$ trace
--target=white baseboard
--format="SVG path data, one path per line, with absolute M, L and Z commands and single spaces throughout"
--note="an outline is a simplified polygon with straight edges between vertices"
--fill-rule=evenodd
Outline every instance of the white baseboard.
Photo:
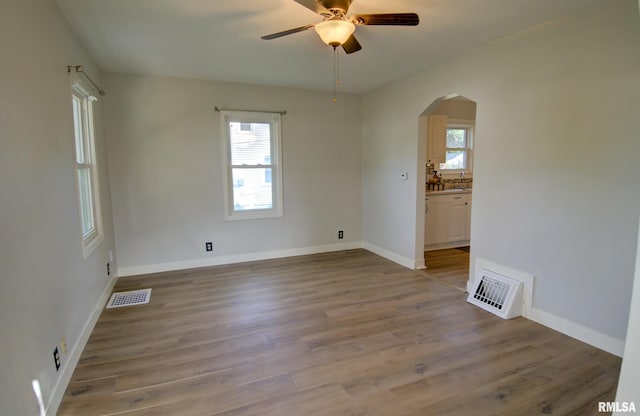
M 238 255 L 158 264 L 143 266 L 120 268 L 109 281 L 97 303 L 63 364 L 59 376 L 48 401 L 46 415 L 51 416 L 56 414 L 63 398 L 64 393 L 91 333 L 108 299 L 119 276 L 126 276 L 192 268 L 295 256 L 362 248 L 381 256 L 410 269 L 420 268 L 420 262 L 399 255 L 390 251 L 368 243 L 358 241 L 354 242 L 309 247 L 303 248 L 250 253 Z M 624 350 L 624 341 L 612 337 L 533 307 L 529 319 L 617 356 L 622 357 Z
M 526 318 L 576 339 L 620 357 L 624 354 L 624 341 L 614 338 L 610 336 L 542 310 L 533 306 L 533 294 L 535 277 L 525 272 L 514 269 L 504 265 L 493 262 L 483 258 L 473 257 L 471 262 L 473 271 L 467 284 L 467 291 L 470 293 L 473 289 L 475 277 L 483 268 L 499 274 L 510 277 L 524 283 L 523 288 L 523 316 Z
M 118 274 L 115 272 L 108 282 L 92 312 L 81 331 L 77 340 L 67 354 L 60 371 L 59 376 L 54 386 L 47 404 L 45 412 L 47 416 L 55 416 L 61 403 L 66 389 L 87 342 L 102 311 L 104 306 L 111 295 L 114 286 L 118 278 Z
M 425 268 L 424 259 L 418 261 L 401 256 L 395 253 L 366 242 L 358 241 L 344 243 L 280 250 L 249 253 L 228 256 L 224 256 L 154 264 L 141 266 L 123 267 L 118 269 L 118 275 L 122 277 L 196 268 L 271 259 L 338 251 L 363 248 L 374 253 L 410 269 L 420 269 Z
M 123 267 L 118 269 L 118 276 L 129 276 L 188 269 L 221 265 L 245 262 L 280 258 L 321 253 L 354 249 L 363 248 L 363 244 L 360 240 L 355 242 L 350 242 L 308 247 L 280 250 L 246 253 L 235 255 L 204 258 L 174 262 L 162 263 L 141 266 Z
M 443 243 L 436 244 L 424 245 L 424 251 L 432 251 L 452 248 L 456 248 L 470 246 L 470 240 L 461 240 L 463 241 L 459 241 Z
M 419 261 L 401 256 L 396 253 L 369 243 L 363 243 L 363 248 L 376 254 L 410 269 L 424 268 L 424 260 L 423 258 L 421 265 Z
M 615 355 L 619 357 L 623 357 L 625 342 L 576 323 L 541 310 L 534 307 L 530 319 L 536 322 L 576 339 Z

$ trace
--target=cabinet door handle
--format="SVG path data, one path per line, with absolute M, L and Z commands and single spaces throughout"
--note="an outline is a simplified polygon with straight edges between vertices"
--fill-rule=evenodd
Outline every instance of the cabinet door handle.
M 462 199 L 462 197 L 458 196 L 459 197 L 455 197 L 453 198 L 457 200 L 458 199 Z
M 465 205 L 468 205 L 467 201 L 466 203 L 465 201 Z

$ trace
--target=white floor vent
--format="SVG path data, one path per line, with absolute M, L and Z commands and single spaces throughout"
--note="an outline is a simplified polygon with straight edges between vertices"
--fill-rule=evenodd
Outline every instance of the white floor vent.
M 106 308 L 113 308 L 136 305 L 144 304 L 148 303 L 150 299 L 151 289 L 145 289 L 123 292 L 117 292 L 113 293 L 108 303 L 107 304 Z
M 522 294 L 522 289 L 523 283 L 521 282 L 485 269 L 481 269 L 479 276 L 476 277 L 474 286 L 467 299 L 468 302 L 480 307 L 504 319 L 510 319 L 522 315 L 522 307 L 523 303 Z

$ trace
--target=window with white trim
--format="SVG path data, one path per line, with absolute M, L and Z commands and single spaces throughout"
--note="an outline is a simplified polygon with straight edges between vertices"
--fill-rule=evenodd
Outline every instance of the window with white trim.
M 445 147 L 445 163 L 440 164 L 440 169 L 446 171 L 471 171 L 472 162 L 472 147 L 473 125 L 465 123 L 449 123 L 446 130 Z
M 281 115 L 277 113 L 267 113 L 232 111 L 221 111 L 223 144 L 226 219 L 231 220 L 236 219 L 282 217 L 282 173 L 280 156 L 281 134 Z
M 74 160 L 81 226 L 83 255 L 87 256 L 99 245 L 103 238 L 101 227 L 102 223 L 99 199 L 97 170 L 95 154 L 93 113 L 93 102 L 97 100 L 81 82 L 76 81 L 72 85 L 72 106 L 74 126 L 74 144 L 75 156 Z

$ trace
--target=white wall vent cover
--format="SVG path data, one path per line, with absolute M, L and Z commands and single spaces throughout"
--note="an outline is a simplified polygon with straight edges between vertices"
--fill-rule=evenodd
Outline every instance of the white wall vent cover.
M 505 276 L 498 274 L 486 269 L 481 269 L 480 274 L 475 280 L 474 286 L 467 299 L 468 302 L 484 309 L 504 319 L 510 319 L 522 315 L 522 289 L 523 283 Z
M 145 289 L 123 292 L 117 292 L 113 293 L 108 303 L 107 304 L 106 308 L 113 308 L 136 305 L 144 304 L 148 303 L 150 299 L 151 289 Z

